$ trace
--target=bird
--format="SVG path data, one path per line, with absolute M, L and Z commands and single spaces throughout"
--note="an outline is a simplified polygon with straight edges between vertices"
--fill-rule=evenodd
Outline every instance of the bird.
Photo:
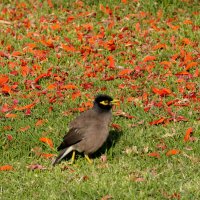
M 67 156 L 70 152 L 74 152 L 72 154 L 71 163 L 73 163 L 75 159 L 75 152 L 84 153 L 86 159 L 89 163 L 93 163 L 89 156 L 98 150 L 104 143 L 107 139 L 109 135 L 109 125 L 112 119 L 112 106 L 118 104 L 119 100 L 113 98 L 106 94 L 100 94 L 95 97 L 92 108 L 82 113 L 72 121 L 69 124 L 69 130 L 67 134 L 63 138 L 62 143 L 58 146 L 57 150 L 60 152 L 56 159 L 52 163 L 53 166 L 60 163 L 63 158 Z

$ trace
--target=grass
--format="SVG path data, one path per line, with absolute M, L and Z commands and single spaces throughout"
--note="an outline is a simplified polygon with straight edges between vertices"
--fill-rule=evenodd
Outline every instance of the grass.
M 198 58 L 199 42 L 199 2 L 194 0 L 184 1 L 128 1 L 124 3 L 120 1 L 52 1 L 53 8 L 50 3 L 36 0 L 34 4 L 30 1 L 6 1 L 0 4 L 0 22 L 2 27 L 0 37 L 0 96 L 0 167 L 6 165 L 12 166 L 12 170 L 0 171 L 0 198 L 5 200 L 10 199 L 100 199 L 104 200 L 111 199 L 153 199 L 200 199 L 199 156 L 200 149 L 199 140 L 199 62 Z M 43 154 L 57 154 L 56 148 L 67 130 L 67 125 L 75 116 L 79 115 L 79 109 L 89 109 L 87 102 L 92 103 L 94 96 L 98 93 L 106 93 L 121 100 L 120 106 L 113 108 L 113 122 L 121 127 L 120 130 L 112 127 L 108 141 L 93 157 L 94 163 L 91 165 L 87 163 L 83 156 L 78 154 L 74 166 L 64 162 L 54 168 L 51 165 L 51 158 L 45 158 Z M 189 141 L 184 142 L 184 136 L 189 127 L 194 129 Z M 152 88 L 170 90 L 168 96 L 153 92 Z M 47 137 L 53 141 L 54 147 L 40 141 L 40 137 Z M 173 149 L 180 151 L 177 155 L 166 156 L 166 152 Z M 133 117 L 129 118 L 115 114 L 120 110 Z M 30 109 L 17 109 L 35 102 L 35 106 Z M 149 124 L 163 117 L 166 119 L 156 125 Z M 109 55 L 114 58 L 114 68 L 110 67 Z M 76 89 L 61 89 L 67 85 L 76 85 Z M 154 60 L 144 61 L 145 56 L 155 56 Z M 50 74 L 37 81 L 33 81 L 42 74 Z M 132 73 L 119 74 L 125 69 L 130 69 Z M 102 162 L 101 154 L 106 155 L 107 161 Z M 154 48 L 159 44 L 166 44 L 163 48 Z M 43 169 L 30 170 L 36 165 Z M 2 75 L 8 77 L 8 81 L 3 81 Z M 178 100 L 169 106 L 170 100 Z M 160 157 L 150 156 L 152 152 Z M 187 69 L 191 62 L 195 65 Z M 164 60 L 168 64 L 161 64 Z M 5 85 L 11 89 L 6 90 Z M 182 72 L 186 75 L 178 74 Z

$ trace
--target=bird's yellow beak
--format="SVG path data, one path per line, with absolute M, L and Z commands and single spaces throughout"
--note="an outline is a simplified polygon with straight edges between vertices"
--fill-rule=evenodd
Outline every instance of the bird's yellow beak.
M 119 105 L 118 104 L 120 101 L 116 99 L 113 99 L 111 102 L 111 104 L 115 105 Z

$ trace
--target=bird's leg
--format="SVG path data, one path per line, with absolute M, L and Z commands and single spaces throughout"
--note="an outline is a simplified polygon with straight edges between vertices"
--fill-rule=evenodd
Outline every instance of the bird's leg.
M 89 158 L 89 156 L 85 154 L 85 157 L 87 161 L 88 161 L 91 165 L 93 161 Z
M 70 163 L 68 164 L 73 164 L 75 160 L 75 151 L 73 151 Z

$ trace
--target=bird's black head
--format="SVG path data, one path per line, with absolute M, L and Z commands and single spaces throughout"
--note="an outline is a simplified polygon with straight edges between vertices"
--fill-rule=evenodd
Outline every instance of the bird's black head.
M 114 102 L 113 98 L 109 96 L 104 94 L 99 94 L 101 95 L 97 95 L 94 102 L 94 107 L 97 106 L 98 108 L 102 108 L 101 109 L 106 111 L 107 110 L 109 111 L 116 102 Z

